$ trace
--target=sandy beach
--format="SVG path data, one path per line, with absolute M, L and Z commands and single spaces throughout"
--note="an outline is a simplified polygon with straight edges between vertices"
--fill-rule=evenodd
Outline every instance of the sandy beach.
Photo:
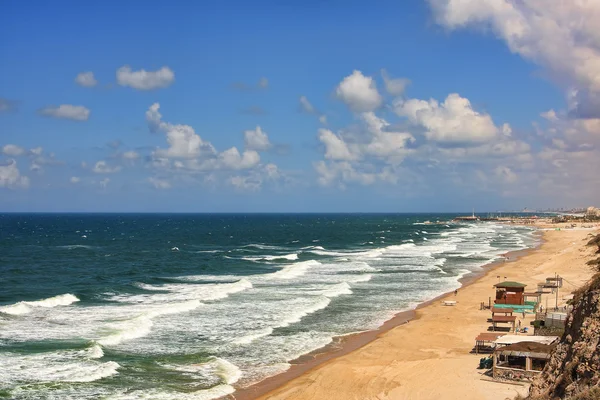
M 380 330 L 351 337 L 336 350 L 319 354 L 315 357 L 307 357 L 287 372 L 235 393 L 231 398 L 242 399 L 451 399 L 475 399 L 504 400 L 527 392 L 527 385 L 492 382 L 477 369 L 480 355 L 472 354 L 475 336 L 488 330 L 489 310 L 480 310 L 480 302 L 487 302 L 494 293 L 492 286 L 500 280 L 518 281 L 528 285 L 527 290 L 535 291 L 537 283 L 557 273 L 564 278 L 564 284 L 559 293 L 559 307 L 566 302 L 565 297 L 581 286 L 593 275 L 586 261 L 590 259 L 593 250 L 585 246 L 590 236 L 598 232 L 597 226 L 593 229 L 578 227 L 569 230 L 563 223 L 558 231 L 555 224 L 539 223 L 544 242 L 538 248 L 519 254 L 509 254 L 509 260 L 486 268 L 485 273 L 465 280 L 457 295 L 450 293 L 421 306 L 413 313 L 399 315 Z M 556 299 L 555 295 L 543 295 L 541 305 L 554 307 Z M 458 302 L 454 307 L 443 306 L 441 301 L 444 297 Z M 532 316 L 521 318 L 523 326 L 529 326 Z

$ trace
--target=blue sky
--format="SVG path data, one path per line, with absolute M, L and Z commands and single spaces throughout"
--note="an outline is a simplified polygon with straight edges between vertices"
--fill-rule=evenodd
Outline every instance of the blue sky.
M 411 1 L 398 2 L 318 1 L 305 2 L 239 1 L 174 3 L 154 2 L 5 2 L 0 5 L 0 202 L 0 211 L 189 211 L 193 212 L 266 211 L 455 211 L 598 205 L 600 158 L 600 40 L 593 23 L 600 14 L 600 5 L 570 3 L 550 9 L 537 0 Z

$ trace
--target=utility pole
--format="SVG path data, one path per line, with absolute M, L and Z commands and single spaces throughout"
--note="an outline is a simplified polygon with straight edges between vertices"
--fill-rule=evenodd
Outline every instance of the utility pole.
M 555 273 L 555 277 L 556 293 L 556 299 L 555 310 L 558 310 L 558 294 L 559 290 L 558 279 L 558 275 L 559 274 Z

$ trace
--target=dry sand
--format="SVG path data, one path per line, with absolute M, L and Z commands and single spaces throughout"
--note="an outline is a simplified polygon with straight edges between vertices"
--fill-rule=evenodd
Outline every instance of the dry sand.
M 527 290 L 535 291 L 537 283 L 557 273 L 564 278 L 564 286 L 559 293 L 559 304 L 564 304 L 564 297 L 585 283 L 592 275 L 591 268 L 584 263 L 591 258 L 592 250 L 584 245 L 592 233 L 597 233 L 599 229 L 569 229 L 553 230 L 553 225 L 545 224 L 543 234 L 544 244 L 516 260 L 499 264 L 491 268 L 483 275 L 458 291 L 457 297 L 452 293 L 442 297 L 459 302 L 454 307 L 442 306 L 440 298 L 417 310 L 411 322 L 374 335 L 375 339 L 346 354 L 310 365 L 291 374 L 282 374 L 252 388 L 234 394 L 236 399 L 249 399 L 271 390 L 259 399 L 344 399 L 453 399 L 502 400 L 526 393 L 528 386 L 490 382 L 477 367 L 481 355 L 472 354 L 475 336 L 488 329 L 489 310 L 480 310 L 480 303 L 495 294 L 492 285 L 505 278 L 528 284 Z M 554 307 L 555 295 L 543 295 L 542 305 Z M 523 326 L 528 326 L 531 316 L 523 320 Z

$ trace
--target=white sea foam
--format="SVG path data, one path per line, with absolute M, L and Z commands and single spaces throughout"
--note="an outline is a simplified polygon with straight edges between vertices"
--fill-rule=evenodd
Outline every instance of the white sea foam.
M 29 313 L 32 311 L 24 302 L 19 302 L 21 303 L 18 303 L 7 306 L 0 307 L 0 313 L 10 314 L 13 315 L 21 315 Z
M 103 363 L 96 361 L 86 361 L 78 359 L 76 352 L 60 351 L 58 352 L 33 354 L 27 355 L 5 353 L 0 356 L 0 363 L 3 369 L 3 374 L 0 374 L 0 383 L 19 382 L 27 381 L 32 382 L 93 382 L 117 374 L 120 367 L 118 363 L 111 361 Z
M 145 313 L 134 318 L 113 323 L 108 325 L 105 329 L 113 332 L 103 336 L 96 341 L 103 346 L 114 346 L 124 342 L 140 338 L 146 336 L 151 332 L 153 325 L 152 319 L 159 316 L 187 312 L 198 308 L 202 303 L 197 300 L 194 300 L 182 303 L 169 303 L 149 308 Z
M 337 297 L 338 296 L 343 295 L 347 295 L 352 294 L 352 291 L 350 285 L 346 282 L 342 282 L 322 291 L 320 294 L 329 298 Z
M 305 274 L 309 268 L 317 266 L 322 265 L 321 263 L 315 260 L 304 261 L 295 263 L 284 267 L 280 270 L 267 276 L 267 279 L 291 279 L 299 277 Z
M 270 261 L 284 259 L 292 261 L 298 259 L 298 254 L 296 253 L 290 253 L 292 254 L 279 255 L 275 255 L 253 256 L 248 256 L 242 257 L 240 258 L 246 260 L 251 261 Z
M 157 399 L 164 400 L 210 400 L 222 398 L 236 391 L 232 385 L 222 384 L 211 388 L 192 392 L 169 391 L 157 389 L 133 390 L 129 389 L 124 392 L 103 397 L 106 400 L 153 400 Z
M 77 297 L 71 294 L 64 294 L 36 301 L 22 301 L 8 306 L 0 307 L 0 312 L 5 314 L 18 315 L 26 314 L 32 312 L 34 307 L 51 308 L 59 306 L 66 306 L 76 302 L 80 301 Z
M 354 283 L 366 282 L 371 280 L 373 276 L 374 275 L 368 274 L 363 274 L 365 275 L 360 275 L 354 278 L 352 278 L 348 279 L 349 282 Z
M 85 350 L 85 355 L 90 358 L 96 359 L 101 358 L 105 355 L 102 348 L 100 344 L 96 343 L 95 342 L 92 346 Z
M 96 247 L 88 245 L 83 245 L 75 244 L 73 245 L 68 245 L 60 246 L 56 246 L 56 248 L 71 250 L 78 249 L 93 249 Z M 84 234 L 82 237 L 86 237 Z
M 109 297 L 110 300 L 129 303 L 161 303 L 184 302 L 190 300 L 199 300 L 206 301 L 223 299 L 231 294 L 243 291 L 252 287 L 252 283 L 243 277 L 238 281 L 230 283 L 206 284 L 183 283 L 179 284 L 152 285 L 141 283 L 135 285 L 147 291 L 162 292 L 167 293 L 159 293 L 132 295 L 120 294 Z
M 257 330 L 253 333 L 249 335 L 243 336 L 234 340 L 233 343 L 237 344 L 238 345 L 246 345 L 258 339 L 272 334 L 274 329 L 270 327 L 262 329 L 258 330 Z

